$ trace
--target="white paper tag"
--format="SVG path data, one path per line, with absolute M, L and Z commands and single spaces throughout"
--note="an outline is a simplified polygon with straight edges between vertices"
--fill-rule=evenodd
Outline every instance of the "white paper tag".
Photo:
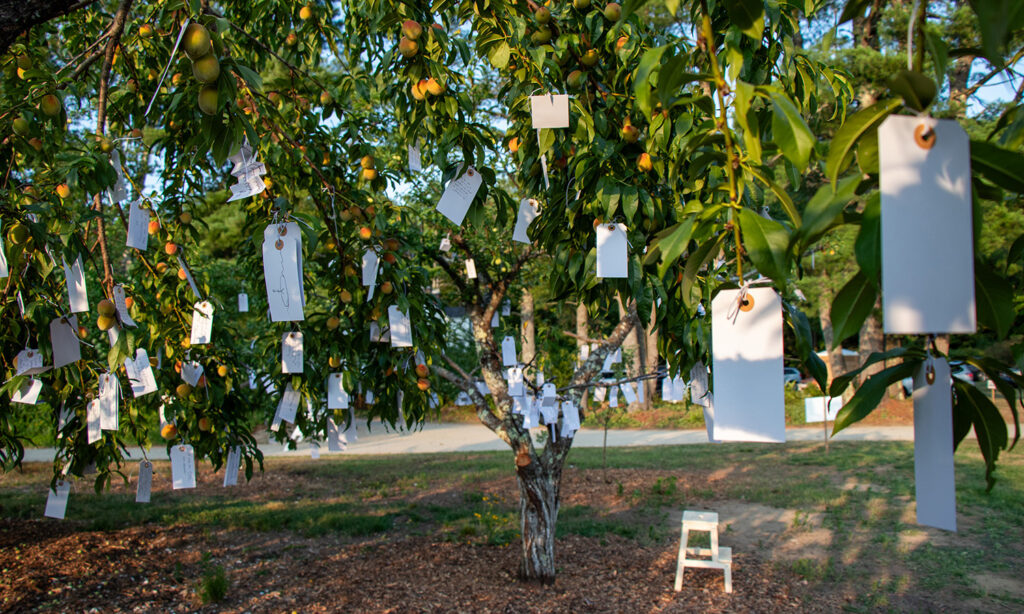
M 118 284 L 113 287 L 113 301 L 121 323 L 126 326 L 136 327 L 137 325 L 130 316 L 126 302 L 126 294 L 123 285 Z
M 101 417 L 100 402 L 95 399 L 87 403 L 86 419 L 87 429 L 87 442 L 90 444 L 100 440 L 102 436 L 102 432 L 100 424 Z
M 116 173 L 116 180 L 113 186 L 106 192 L 112 203 L 118 203 L 124 200 L 128 196 L 126 183 L 119 152 L 115 149 L 110 156 L 110 163 L 113 167 Z
M 484 380 L 476 380 L 474 383 L 478 393 L 485 397 L 490 394 L 489 388 Z
M 463 175 L 449 182 L 437 206 L 437 210 L 457 226 L 461 226 L 467 212 L 482 184 L 482 176 L 473 167 L 469 167 Z
M 543 423 L 548 425 L 557 423 L 558 412 L 557 391 L 555 385 L 551 383 L 545 383 L 542 388 L 539 410 L 542 416 Z
M 683 402 L 687 391 L 687 384 L 681 375 L 678 375 L 672 379 L 672 401 L 677 402 Z M 706 384 L 707 373 L 705 368 L 704 371 L 704 378 Z M 701 367 L 703 370 L 703 366 L 701 363 Z
M 149 209 L 142 208 L 142 199 L 137 199 L 131 202 L 129 210 L 128 230 L 126 238 L 126 246 L 142 251 L 146 251 L 148 247 L 148 239 L 149 235 L 148 228 L 151 216 Z
M 16 403 L 30 405 L 34 405 L 38 402 L 38 398 L 42 389 L 42 384 L 41 380 L 31 379 L 26 382 L 16 391 L 11 396 L 11 402 Z
M 187 265 L 179 253 L 176 257 L 180 270 L 184 272 L 186 280 L 190 287 L 194 295 L 197 299 L 201 299 L 202 297 L 198 287 Z
M 295 222 L 285 224 L 272 224 L 266 227 L 262 246 L 265 281 L 272 322 L 304 320 L 303 305 L 301 240 L 299 227 Z
M 133 397 L 137 398 L 157 391 L 157 386 L 152 368 L 146 350 L 142 348 L 137 348 L 134 360 L 130 357 L 126 358 L 124 364 L 132 391 Z
M 629 382 L 623 382 L 619 387 L 623 394 L 627 405 L 637 403 L 638 399 L 637 395 L 631 383 Z
M 721 441 L 714 438 L 715 426 L 715 408 L 713 395 L 709 393 L 706 398 L 706 401 L 702 408 L 706 429 L 706 433 L 709 443 L 721 443 Z
M 616 409 L 619 405 L 618 398 L 618 394 L 619 390 L 617 386 L 611 386 L 609 389 L 609 406 Z
M 502 341 L 501 347 L 503 366 L 509 367 L 513 367 L 518 364 L 516 343 L 514 337 L 510 336 L 505 336 Z
M 445 236 L 441 241 L 439 245 L 439 250 L 448 253 L 451 249 L 451 243 L 449 238 Z
M 5 253 L 5 249 L 2 236 L 3 236 L 2 225 L 0 225 L 0 278 L 5 278 L 9 277 L 9 272 L 7 259 Z
M 142 460 L 139 464 L 139 470 L 137 484 L 136 503 L 149 503 L 151 499 L 151 492 L 153 472 L 152 463 L 147 460 Z
M 499 325 L 499 314 L 497 310 L 496 310 L 493 315 L 491 321 L 491 328 L 497 328 Z
M 116 376 L 109 373 L 104 373 L 99 376 L 100 429 L 105 430 L 111 430 L 115 431 L 119 429 L 118 418 L 118 408 L 119 385 Z
M 691 396 L 691 402 L 700 405 L 706 405 L 708 401 L 709 387 L 707 367 L 699 360 L 691 369 L 690 374 L 690 382 L 689 384 Z
M 229 449 L 225 465 L 225 472 L 223 480 L 223 487 L 233 486 L 237 485 L 241 459 L 241 448 L 236 446 Z
M 350 397 L 344 388 L 342 373 L 332 373 L 328 375 L 327 386 L 327 405 L 328 409 L 348 409 Z
M 66 261 L 63 262 L 67 291 L 69 296 L 70 310 L 72 313 L 89 312 L 89 306 L 85 280 L 81 257 L 80 255 L 75 261 L 73 265 L 69 266 Z
M 298 374 L 302 373 L 304 369 L 303 350 L 303 335 L 299 332 L 283 333 L 282 340 L 282 354 L 281 359 L 282 373 L 287 374 Z
M 888 334 L 972 333 L 976 330 L 972 195 L 969 142 L 965 132 L 956 121 L 894 115 L 888 117 L 878 128 L 881 205 L 882 294 L 884 331 Z M 934 146 L 927 150 L 916 142 L 915 131 L 930 130 L 934 132 Z
M 422 171 L 422 164 L 421 153 L 418 146 L 409 145 L 408 148 L 408 163 L 410 172 L 417 172 Z
M 458 393 L 454 403 L 458 406 L 468 406 L 473 404 L 472 400 L 468 393 L 463 391 Z
M 607 387 L 603 386 L 599 386 L 594 388 L 594 399 L 598 402 L 604 402 L 607 396 Z
M 56 490 L 49 489 L 44 513 L 44 517 L 59 519 L 65 519 L 66 510 L 70 491 L 70 482 L 63 480 L 58 480 L 56 484 Z
M 832 397 L 809 397 L 804 399 L 805 409 L 805 423 L 816 423 L 825 421 L 827 407 L 827 420 L 834 421 L 836 415 L 842 407 L 843 403 L 842 397 L 830 398 Z
M 366 287 L 371 287 L 375 286 L 379 268 L 379 258 L 376 252 L 371 249 L 367 249 L 362 256 L 362 264 L 361 271 L 362 285 Z
M 332 418 L 328 418 L 327 442 L 328 444 L 328 452 L 343 452 L 347 447 L 348 442 L 344 434 Z
M 521 396 L 525 394 L 524 382 L 522 369 L 517 367 L 508 368 L 508 395 L 514 397 Z
M 194 451 L 192 445 L 176 445 L 171 448 L 170 453 L 170 457 L 172 477 L 172 489 L 179 489 L 196 488 L 195 461 Z
M 934 358 L 929 360 L 934 370 L 934 380 L 932 384 L 927 383 L 926 372 L 928 361 L 920 367 L 914 377 L 914 441 L 916 516 L 918 523 L 956 532 L 956 505 L 953 437 L 951 376 L 948 363 L 943 358 Z
M 293 388 L 290 381 L 286 386 L 278 406 L 278 416 L 282 421 L 294 424 L 296 419 L 297 410 L 300 399 L 300 395 L 298 391 Z
M 569 95 L 544 94 L 530 97 L 532 121 L 533 129 L 550 128 L 569 128 Z
M 744 299 L 745 306 L 737 307 L 742 290 L 722 290 L 712 301 L 712 321 L 714 397 L 714 439 L 724 441 L 785 442 L 785 418 L 783 368 L 783 326 L 781 300 L 772 288 L 750 288 Z
M 184 381 L 193 387 L 197 386 L 200 378 L 203 374 L 204 370 L 203 366 L 197 361 L 182 361 L 181 376 Z
M 534 199 L 522 199 L 519 206 L 518 215 L 511 240 L 529 244 L 530 240 L 527 233 L 529 227 L 532 222 L 539 214 L 539 202 Z
M 471 280 L 477 278 L 477 273 L 474 260 L 472 259 L 467 259 L 465 262 L 465 266 L 467 278 Z
M 27 348 L 18 353 L 16 358 L 17 364 L 16 375 L 35 375 L 43 373 L 51 368 L 43 365 L 43 354 L 37 349 Z
M 564 401 L 561 405 L 562 418 L 561 429 L 563 437 L 571 438 L 580 427 L 580 422 L 578 410 L 572 401 Z
M 628 262 L 627 231 L 624 224 L 601 224 L 595 229 L 596 239 L 597 265 L 596 278 L 628 278 Z
M 212 322 L 214 307 L 209 301 L 201 301 L 194 304 L 191 333 L 191 337 L 190 341 L 193 346 L 206 344 L 210 342 L 212 334 Z
M 246 313 L 249 311 L 248 296 L 244 293 L 239 293 L 238 296 L 238 312 L 242 313 Z
M 412 347 L 413 343 L 411 325 L 410 319 L 407 314 L 401 312 L 397 306 L 393 305 L 388 307 L 388 316 L 390 328 L 391 342 L 391 347 Z

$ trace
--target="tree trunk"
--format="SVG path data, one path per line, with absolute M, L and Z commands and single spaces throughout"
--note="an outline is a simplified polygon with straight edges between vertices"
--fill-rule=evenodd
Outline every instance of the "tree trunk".
M 641 351 L 638 334 L 638 327 L 633 327 L 622 343 L 623 353 L 623 360 L 627 375 L 630 377 L 636 377 L 642 372 L 644 361 Z M 625 318 L 626 310 L 621 298 L 618 294 L 616 298 L 618 305 L 620 319 Z M 627 410 L 631 412 L 640 409 L 641 406 L 639 402 L 628 405 Z
M 532 365 L 536 355 L 535 322 L 534 315 L 535 311 L 534 298 L 528 286 L 523 288 L 520 306 L 521 332 L 521 350 L 520 361 L 525 365 Z
M 859 352 L 862 365 L 872 353 L 884 351 L 884 336 L 879 315 L 881 305 L 879 297 L 871 314 L 865 321 L 859 334 Z M 870 376 L 884 369 L 884 364 L 876 363 L 866 368 L 861 374 L 860 380 L 861 384 Z
M 658 332 L 656 324 L 657 307 L 652 304 L 651 318 L 644 336 L 644 374 L 650 374 L 656 372 L 659 366 L 660 358 L 658 347 Z M 656 379 L 649 379 L 644 381 L 644 395 L 642 399 L 645 409 L 650 410 L 652 406 L 655 395 L 656 383 Z
M 892 398 L 904 399 L 906 396 L 901 382 L 897 381 L 892 384 L 888 387 L 888 396 Z M 889 335 L 889 337 L 884 337 L 885 341 L 886 349 L 887 350 L 902 346 L 900 342 Z M 899 359 L 884 360 L 884 367 L 887 368 L 895 365 L 899 363 Z M 890 342 L 892 342 L 890 347 Z
M 845 372 L 842 355 L 842 348 L 840 347 L 833 349 L 834 333 L 830 313 L 830 309 L 833 296 L 831 291 L 821 293 L 820 318 L 827 355 L 826 363 L 828 370 L 828 379 L 829 383 L 836 377 Z
M 519 573 L 521 580 L 536 582 L 545 585 L 553 584 L 555 580 L 555 533 L 559 504 L 560 487 L 562 467 L 561 462 L 556 462 L 550 467 L 545 467 L 539 462 L 533 462 L 525 466 L 517 468 L 517 480 L 520 491 L 520 513 L 522 558 Z
M 589 342 L 585 341 L 589 338 L 589 315 L 585 304 L 579 302 L 576 308 L 576 327 L 578 359 L 580 364 L 584 361 L 578 357 L 582 356 L 582 348 L 587 347 L 589 353 Z M 581 402 L 581 408 L 586 412 L 589 408 L 588 404 L 589 396 L 586 390 L 582 393 Z

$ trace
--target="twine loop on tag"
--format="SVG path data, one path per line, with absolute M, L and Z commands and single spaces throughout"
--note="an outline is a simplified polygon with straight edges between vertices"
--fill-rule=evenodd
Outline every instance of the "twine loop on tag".
M 727 319 L 734 323 L 738 318 L 739 311 L 748 312 L 754 307 L 754 301 L 753 297 L 749 295 L 750 282 L 744 282 L 740 288 L 736 300 L 727 313 Z

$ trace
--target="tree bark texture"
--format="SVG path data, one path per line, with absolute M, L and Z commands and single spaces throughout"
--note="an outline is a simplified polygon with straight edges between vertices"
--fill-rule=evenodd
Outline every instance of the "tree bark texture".
M 19 35 L 33 27 L 93 3 L 79 0 L 0 0 L 0 53 L 6 52 Z
M 656 372 L 659 366 L 660 358 L 658 350 L 657 308 L 652 302 L 652 309 L 650 321 L 644 336 L 644 374 L 650 374 Z M 656 380 L 652 379 L 644 382 L 644 395 L 642 400 L 645 409 L 651 410 L 655 396 Z
M 884 336 L 880 319 L 881 299 L 878 298 L 871 314 L 865 321 L 859 333 L 859 352 L 862 365 L 872 353 L 884 351 Z M 876 363 L 864 369 L 859 377 L 862 384 L 867 378 L 884 369 L 884 364 Z
M 589 316 L 587 308 L 585 304 L 581 302 L 576 306 L 576 323 L 575 330 L 577 337 L 577 345 L 578 357 L 583 355 L 583 347 L 589 347 L 589 343 L 585 340 L 589 339 Z M 580 405 L 583 410 L 588 410 L 589 396 L 585 390 L 581 397 L 581 401 Z M 582 364 L 582 358 L 578 361 Z
M 820 317 L 824 341 L 827 353 L 827 358 L 826 363 L 828 370 L 828 377 L 829 383 L 836 377 L 845 372 L 841 347 L 833 349 L 834 334 L 830 311 L 833 296 L 831 292 L 827 292 L 822 295 L 821 300 Z
M 638 327 L 633 327 L 626 337 L 622 344 L 623 352 L 623 360 L 626 371 L 629 377 L 635 377 L 641 374 L 645 363 L 642 348 L 639 342 L 639 334 Z M 617 296 L 616 299 L 618 306 L 620 319 L 625 318 L 627 310 L 622 301 L 621 296 Z M 626 409 L 631 412 L 641 408 L 640 402 L 630 404 Z
M 535 312 L 534 298 L 529 287 L 524 287 L 522 292 L 520 306 L 521 332 L 521 352 L 520 361 L 526 365 L 531 365 L 536 357 Z
M 531 463 L 523 467 L 517 467 L 517 480 L 520 491 L 520 511 L 521 545 L 522 556 L 519 573 L 521 579 L 547 585 L 555 582 L 555 532 L 560 499 L 561 463 L 554 464 L 545 470 L 536 463 Z

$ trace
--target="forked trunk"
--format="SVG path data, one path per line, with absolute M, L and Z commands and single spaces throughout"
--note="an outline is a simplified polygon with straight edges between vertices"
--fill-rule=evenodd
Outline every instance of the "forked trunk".
M 543 469 L 534 466 L 518 467 L 517 480 L 520 490 L 520 516 L 521 522 L 522 556 L 520 567 L 520 578 L 525 581 L 537 582 L 546 585 L 553 584 L 556 576 L 555 561 L 555 533 L 559 502 L 561 470 Z

